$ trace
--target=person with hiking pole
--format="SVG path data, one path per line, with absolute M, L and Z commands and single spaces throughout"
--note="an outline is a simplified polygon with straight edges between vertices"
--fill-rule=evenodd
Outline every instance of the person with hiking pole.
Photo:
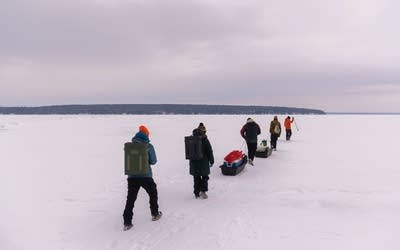
M 241 136 L 245 139 L 246 143 L 247 143 L 249 164 L 253 166 L 254 166 L 253 160 L 254 160 L 255 155 L 257 147 L 257 137 L 261 132 L 259 125 L 251 118 L 247 118 L 246 124 L 244 125 L 240 131 Z
M 291 123 L 295 122 L 294 121 L 294 117 L 292 117 L 292 120 L 290 116 L 287 116 L 285 120 L 284 121 L 284 125 L 286 133 L 286 140 L 289 141 L 292 134 L 291 126 Z
M 154 181 L 152 175 L 152 170 L 150 166 L 157 163 L 157 159 L 155 151 L 153 146 L 150 142 L 149 137 L 150 132 L 149 132 L 148 128 L 143 125 L 139 126 L 139 130 L 132 139 L 132 144 L 138 147 L 143 146 L 142 155 L 138 155 L 134 157 L 139 158 L 137 162 L 142 163 L 141 159 L 148 159 L 148 162 L 144 162 L 145 166 L 144 170 L 141 172 L 137 172 L 129 173 L 127 178 L 128 184 L 128 191 L 126 203 L 125 208 L 123 214 L 124 226 L 123 230 L 125 231 L 130 229 L 133 225 L 132 224 L 133 210 L 135 202 L 136 201 L 138 192 L 141 187 L 148 193 L 149 197 L 150 209 L 152 218 L 152 222 L 161 219 L 162 214 L 159 210 L 158 201 L 158 195 L 156 183 Z M 132 158 L 132 162 L 136 159 Z
M 277 141 L 281 134 L 281 125 L 279 121 L 277 116 L 274 116 L 274 119 L 271 121 L 269 131 L 271 135 L 271 147 L 274 151 L 278 150 L 276 149 L 277 145 Z

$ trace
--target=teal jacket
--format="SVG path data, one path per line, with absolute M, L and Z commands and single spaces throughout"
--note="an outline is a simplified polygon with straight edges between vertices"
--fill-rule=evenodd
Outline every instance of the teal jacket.
M 149 161 L 149 166 L 150 164 L 149 170 L 146 174 L 142 175 L 128 175 L 128 178 L 145 178 L 152 177 L 152 172 L 151 165 L 155 165 L 157 163 L 157 159 L 155 151 L 153 146 L 150 142 L 149 138 L 144 133 L 140 132 L 138 132 L 132 139 L 132 143 L 143 143 L 147 144 L 147 148 Z

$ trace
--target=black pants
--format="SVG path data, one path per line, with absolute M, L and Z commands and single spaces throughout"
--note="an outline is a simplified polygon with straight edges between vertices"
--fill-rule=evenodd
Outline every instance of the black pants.
M 124 225 L 128 225 L 131 224 L 132 220 L 134 204 L 137 198 L 138 190 L 139 192 L 140 187 L 143 187 L 149 196 L 150 209 L 153 216 L 158 214 L 158 196 L 156 184 L 153 179 L 154 178 L 148 177 L 143 178 L 128 178 L 128 191 L 126 203 L 125 208 L 123 215 L 124 221 Z
M 194 192 L 195 196 L 199 196 L 199 194 L 202 190 L 204 192 L 208 191 L 208 184 L 209 176 L 193 176 L 194 178 Z
M 290 140 L 290 138 L 292 134 L 292 130 L 290 129 L 286 129 L 286 140 Z
M 257 147 L 257 142 L 253 143 L 251 143 L 247 142 L 248 154 L 248 156 L 250 160 L 254 160 L 255 155 Z
M 272 149 L 276 149 L 277 144 L 278 136 L 277 134 L 271 134 L 271 147 Z

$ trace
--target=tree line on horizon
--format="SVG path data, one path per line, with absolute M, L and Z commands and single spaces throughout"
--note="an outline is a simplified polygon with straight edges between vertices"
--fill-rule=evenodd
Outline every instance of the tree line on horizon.
M 223 114 L 326 114 L 324 111 L 316 109 L 270 106 L 219 105 L 206 105 L 184 104 L 94 104 L 92 105 L 58 105 L 50 106 L 28 107 L 0 107 L 0 114 L 144 114 L 148 115 L 157 114 Z

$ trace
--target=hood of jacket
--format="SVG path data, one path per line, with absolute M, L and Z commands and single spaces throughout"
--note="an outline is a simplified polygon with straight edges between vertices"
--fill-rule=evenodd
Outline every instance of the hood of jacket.
M 147 135 L 142 132 L 137 132 L 133 138 L 132 137 L 132 142 L 137 141 L 135 142 L 140 142 L 149 143 L 150 141 Z

